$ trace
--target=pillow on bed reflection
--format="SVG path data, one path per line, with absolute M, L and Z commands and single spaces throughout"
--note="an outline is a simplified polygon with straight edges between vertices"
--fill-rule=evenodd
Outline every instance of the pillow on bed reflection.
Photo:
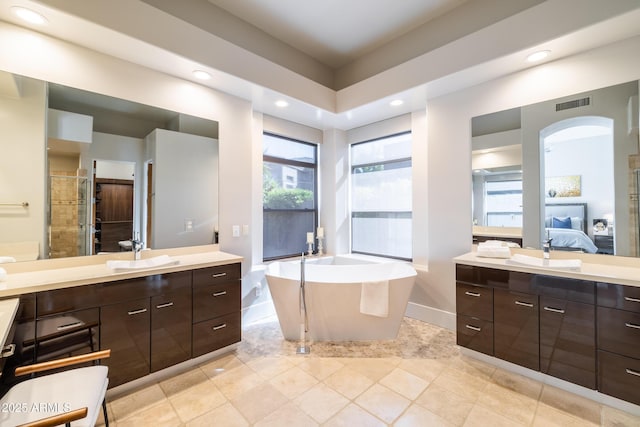
M 552 228 L 558 228 L 571 229 L 572 227 L 571 218 L 569 217 L 552 217 Z

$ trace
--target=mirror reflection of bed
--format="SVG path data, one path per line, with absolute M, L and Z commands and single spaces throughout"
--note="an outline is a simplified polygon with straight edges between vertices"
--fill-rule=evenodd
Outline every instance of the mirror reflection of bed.
M 594 238 L 590 236 L 591 231 L 588 226 L 588 208 L 586 203 L 567 203 L 563 204 L 545 204 L 545 237 L 551 240 L 551 248 L 555 250 L 573 251 L 587 253 L 603 253 L 594 242 Z

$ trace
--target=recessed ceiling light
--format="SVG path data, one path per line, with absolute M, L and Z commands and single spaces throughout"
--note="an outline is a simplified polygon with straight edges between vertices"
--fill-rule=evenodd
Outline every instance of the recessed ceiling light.
M 193 73 L 194 77 L 201 80 L 208 80 L 212 77 L 211 76 L 208 72 L 201 70 L 194 70 Z
M 541 50 L 543 51 L 538 51 L 531 54 L 527 56 L 527 61 L 530 62 L 534 62 L 539 61 L 545 58 L 550 54 L 550 50 Z
M 41 25 L 46 23 L 47 19 L 41 14 L 30 9 L 25 8 L 17 6 L 13 6 L 12 9 L 15 15 L 21 19 L 27 22 L 34 24 Z
M 400 99 L 396 99 L 392 101 L 391 100 L 390 105 L 396 107 L 394 106 L 399 106 L 403 104 L 404 102 L 404 101 Z
M 287 107 L 289 105 L 287 101 L 283 100 L 279 100 L 275 102 L 275 104 L 276 106 L 282 108 Z

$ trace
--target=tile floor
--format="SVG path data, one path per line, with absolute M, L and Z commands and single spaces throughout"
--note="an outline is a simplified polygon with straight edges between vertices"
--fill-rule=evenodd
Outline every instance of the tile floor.
M 243 340 L 236 350 L 172 377 L 111 400 L 108 405 L 111 426 L 257 426 L 399 426 L 640 426 L 640 418 L 459 354 L 454 333 L 407 317 L 403 322 L 398 339 L 390 342 L 348 343 L 312 343 L 309 355 L 296 355 L 297 343 L 283 340 L 276 318 L 246 327 L 243 332 Z

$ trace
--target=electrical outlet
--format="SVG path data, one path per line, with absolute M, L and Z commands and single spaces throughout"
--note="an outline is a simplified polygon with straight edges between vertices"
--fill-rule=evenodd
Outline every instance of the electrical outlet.
M 240 235 L 240 226 L 238 225 L 233 225 L 232 228 L 232 236 L 235 237 L 239 237 Z

